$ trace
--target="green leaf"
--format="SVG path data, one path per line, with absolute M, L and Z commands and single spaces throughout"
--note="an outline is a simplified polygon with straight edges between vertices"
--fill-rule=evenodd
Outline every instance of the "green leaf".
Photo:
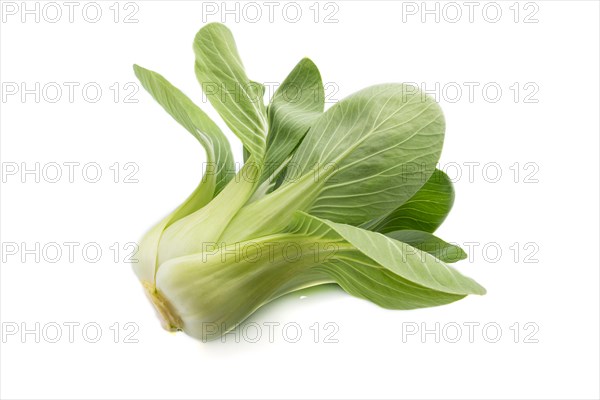
M 389 270 L 381 267 L 378 263 L 358 251 L 347 252 L 344 257 L 339 257 L 315 267 L 313 271 L 320 271 L 329 277 L 349 294 L 372 302 L 384 308 L 400 310 L 406 310 L 444 305 L 463 299 L 466 295 L 448 293 L 431 289 L 424 286 L 413 283 L 409 280 L 405 279 Z
M 445 262 L 450 263 L 456 262 L 464 259 L 468 256 L 460 247 L 446 242 L 430 233 L 416 230 L 401 230 L 386 233 L 385 235 L 391 238 L 410 245 L 420 250 L 424 251 Z
M 304 58 L 296 66 L 273 95 L 268 109 L 269 131 L 267 139 L 267 150 L 265 175 L 269 176 L 284 162 L 298 145 L 317 118 L 323 113 L 324 105 L 324 88 L 318 68 L 310 59 Z
M 170 115 L 193 135 L 203 146 L 207 154 L 207 173 L 203 179 L 214 179 L 215 194 L 219 193 L 235 174 L 233 158 L 228 140 L 216 124 L 197 106 L 184 94 L 159 74 L 134 64 L 134 71 L 141 84 L 152 96 Z
M 413 88 L 402 84 L 387 84 L 367 88 L 349 97 L 332 107 L 317 121 L 296 152 L 291 162 L 307 171 L 325 171 L 331 169 L 317 198 L 308 211 L 314 215 L 335 221 L 356 225 L 393 210 L 412 196 L 432 174 L 441 153 L 445 127 L 442 111 L 434 100 Z
M 424 184 L 434 171 L 442 149 L 445 125 L 441 110 L 435 101 L 412 87 L 401 84 L 387 84 L 375 86 L 359 91 L 333 106 L 318 118 L 298 147 L 290 162 L 294 172 L 285 176 L 289 181 L 268 195 L 242 209 L 224 235 L 229 240 L 242 240 L 253 235 L 275 232 L 284 227 L 294 211 L 301 210 L 332 221 L 358 225 L 390 212 L 414 195 Z
M 266 148 L 267 120 L 265 107 L 263 101 L 264 87 L 250 80 L 247 76 L 231 33 L 224 25 L 217 23 L 210 23 L 201 29 L 197 34 L 194 41 L 194 50 L 196 57 L 195 70 L 197 78 L 209 100 L 228 126 L 240 139 L 245 147 L 254 157 L 255 162 L 262 161 Z
M 267 139 L 267 153 L 265 159 L 265 166 L 260 180 L 262 183 L 248 203 L 256 201 L 277 188 L 284 182 L 291 156 L 316 119 L 322 114 L 324 106 L 324 90 L 320 74 L 315 64 L 309 58 L 303 58 L 279 87 L 272 98 L 267 111 L 269 119 L 269 133 Z
M 323 226 L 329 227 L 337 236 L 325 235 L 330 239 L 342 239 L 354 247 L 362 256 L 358 257 L 354 252 L 349 256 L 342 251 L 335 254 L 332 258 L 344 262 L 350 268 L 355 262 L 362 266 L 369 266 L 382 269 L 410 283 L 439 292 L 463 296 L 470 294 L 485 295 L 485 289 L 473 280 L 461 274 L 453 268 L 426 252 L 421 251 L 405 243 L 400 242 L 377 232 L 373 232 L 349 225 L 336 223 L 298 212 L 289 229 L 290 232 L 295 232 L 319 229 L 323 231 Z
M 153 282 L 157 268 L 158 246 L 164 230 L 173 223 L 205 206 L 224 188 L 234 174 L 233 158 L 229 144 L 225 136 L 214 122 L 186 96 L 159 74 L 150 70 L 134 65 L 134 71 L 141 84 L 166 111 L 201 143 L 207 153 L 207 169 L 200 183 L 191 195 L 175 210 L 151 229 L 140 242 L 139 263 L 134 264 L 134 269 L 139 278 L 145 282 Z
M 362 225 L 363 228 L 374 231 L 385 233 L 400 230 L 418 230 L 426 232 L 433 232 L 443 223 L 450 211 L 453 205 L 455 196 L 452 182 L 448 176 L 440 170 L 436 170 L 430 178 L 416 194 L 395 210 L 388 214 Z

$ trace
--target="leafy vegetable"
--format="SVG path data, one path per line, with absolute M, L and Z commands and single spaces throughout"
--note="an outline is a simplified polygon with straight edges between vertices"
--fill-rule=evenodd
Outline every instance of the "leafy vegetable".
M 195 71 L 199 82 L 211 103 L 219 113 L 230 128 L 240 139 L 251 155 L 260 160 L 264 156 L 266 138 L 268 126 L 266 116 L 266 112 L 262 98 L 263 88 L 258 84 L 249 80 L 246 74 L 231 33 L 226 27 L 220 24 L 208 24 L 196 36 L 194 43 L 194 51 L 196 55 Z
M 454 191 L 452 183 L 448 176 L 440 170 L 436 170 L 422 188 L 407 201 L 391 212 L 369 222 L 361 226 L 364 228 L 384 233 L 400 230 L 409 229 L 415 229 L 432 233 L 441 225 L 451 210 L 454 200 Z
M 427 232 L 412 230 L 400 230 L 386 233 L 386 236 L 401 242 L 405 243 L 428 253 L 445 262 L 450 263 L 464 259 L 468 256 L 460 247 L 450 244 Z
M 445 127 L 442 111 L 433 99 L 402 84 L 386 84 L 369 87 L 348 97 L 325 111 L 322 79 L 316 65 L 306 57 L 299 62 L 265 106 L 263 100 L 264 86 L 248 79 L 230 31 L 224 25 L 212 23 L 199 30 L 194 42 L 196 75 L 206 95 L 232 132 L 240 138 L 244 149 L 244 167 L 233 177 L 233 159 L 229 145 L 220 129 L 192 101 L 159 74 L 134 65 L 135 74 L 151 96 L 204 146 L 209 166 L 199 186 L 182 205 L 147 233 L 140 246 L 140 263 L 133 267 L 167 330 L 181 330 L 200 340 L 214 339 L 234 328 L 263 304 L 292 291 L 327 283 L 336 283 L 347 292 L 387 308 L 409 309 L 447 304 L 471 294 L 485 294 L 483 287 L 446 264 L 466 258 L 463 250 L 432 235 L 453 206 L 454 192 L 449 177 L 434 168 L 441 154 Z

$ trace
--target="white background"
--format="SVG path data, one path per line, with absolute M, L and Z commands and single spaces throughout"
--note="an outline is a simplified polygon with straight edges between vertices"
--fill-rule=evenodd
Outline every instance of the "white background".
M 83 20 L 81 2 L 70 24 L 64 4 L 62 20 L 52 23 L 6 14 L 1 27 L 1 81 L 33 86 L 56 82 L 64 87 L 63 97 L 56 104 L 27 94 L 24 102 L 19 93 L 2 98 L 0 119 L 2 169 L 78 161 L 73 184 L 68 181 L 66 166 L 58 183 L 19 174 L 2 177 L 1 228 L 4 257 L 1 269 L 1 314 L 2 326 L 0 392 L 2 398 L 210 398 L 230 397 L 475 398 L 599 398 L 598 150 L 599 146 L 599 3 L 592 1 L 575 2 L 543 1 L 532 3 L 497 2 L 503 15 L 493 24 L 494 10 L 479 3 L 470 22 L 466 4 L 457 2 L 463 18 L 452 24 L 455 11 L 439 3 L 440 21 L 430 14 L 423 24 L 420 1 L 416 16 L 401 2 L 338 2 L 321 11 L 315 24 L 313 2 L 301 2 L 302 18 L 297 24 L 284 20 L 280 5 L 271 24 L 262 2 L 263 19 L 256 24 L 226 16 L 251 79 L 262 82 L 280 82 L 304 55 L 316 61 L 333 101 L 371 84 L 399 81 L 425 83 L 427 90 L 449 89 L 440 99 L 448 123 L 441 165 L 455 178 L 456 205 L 438 235 L 451 242 L 480 244 L 456 267 L 488 288 L 487 296 L 468 298 L 448 306 L 412 311 L 388 311 L 335 289 L 314 290 L 281 298 L 249 319 L 263 328 L 258 344 L 247 341 L 253 330 L 209 344 L 163 331 L 125 257 L 125 244 L 137 241 L 150 226 L 180 203 L 197 184 L 204 155 L 201 147 L 142 90 L 132 96 L 138 103 L 124 103 L 125 85 L 134 81 L 132 63 L 159 71 L 201 105 L 227 131 L 223 123 L 203 99 L 193 72 L 192 39 L 205 20 L 222 20 L 219 14 L 206 18 L 201 2 L 136 1 L 138 23 L 123 23 L 124 16 L 136 8 L 120 6 L 119 23 L 114 23 L 113 2 L 99 2 L 104 13 L 97 24 Z M 72 263 L 65 252 L 55 264 L 31 254 L 21 263 L 23 243 L 31 249 L 38 241 L 41 247 L 50 243 L 78 242 Z M 87 243 L 97 243 L 104 253 L 97 263 L 85 261 L 80 250 Z M 97 103 L 82 98 L 81 86 L 95 81 L 104 91 Z M 96 162 L 104 174 L 96 184 L 84 181 L 81 167 Z M 103 334 L 97 343 L 89 343 L 81 332 L 85 323 L 99 324 Z M 288 322 L 301 327 L 303 336 L 293 344 L 281 329 Z M 37 322 L 43 335 L 37 344 L 35 335 L 7 334 L 12 327 L 34 329 Z M 128 161 L 138 166 L 137 183 L 123 183 Z M 406 335 L 408 328 L 435 329 L 438 322 L 440 335 Z M 497 102 L 492 88 L 485 99 L 481 88 L 488 83 L 503 90 Z M 71 104 L 64 81 L 80 83 Z M 80 323 L 70 344 L 66 323 Z M 270 344 L 266 323 L 280 323 Z M 51 344 L 55 324 L 62 326 L 62 338 Z M 241 161 L 241 145 L 230 133 L 237 159 Z M 324 16 L 336 10 L 337 23 L 323 23 Z M 478 84 L 471 102 L 465 81 Z M 135 343 L 127 343 L 124 336 L 136 326 Z M 6 253 L 7 242 L 20 246 L 16 255 Z M 116 104 L 110 86 L 116 82 L 121 89 Z M 112 166 L 118 161 L 121 174 L 115 184 Z M 467 323 L 478 323 L 470 343 Z M 462 338 L 452 344 L 457 325 L 462 328 Z M 451 89 L 457 86 L 464 90 L 458 101 Z M 503 335 L 494 343 L 495 327 L 500 327 Z M 477 163 L 471 176 L 466 163 Z M 115 263 L 114 242 L 121 250 Z

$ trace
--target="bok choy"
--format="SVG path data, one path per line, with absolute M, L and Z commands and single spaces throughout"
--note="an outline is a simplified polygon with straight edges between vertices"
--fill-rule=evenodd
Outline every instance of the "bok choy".
M 391 309 L 410 309 L 448 304 L 471 294 L 485 294 L 485 289 L 447 264 L 466 258 L 463 250 L 432 235 L 449 213 L 455 198 L 451 180 L 436 168 L 442 149 L 445 127 L 443 113 L 436 102 L 413 87 L 402 84 L 383 84 L 369 87 L 351 95 L 324 111 L 324 91 L 320 72 L 311 60 L 302 58 L 265 105 L 264 87 L 248 78 L 230 31 L 223 24 L 211 23 L 202 28 L 194 39 L 195 73 L 206 97 L 244 147 L 244 164 L 236 174 L 230 143 L 219 127 L 183 93 L 157 73 L 135 65 L 134 70 L 144 89 L 181 125 L 199 141 L 206 153 L 206 170 L 199 185 L 182 204 L 150 230 L 142 240 L 135 271 L 167 330 L 181 330 L 200 340 L 215 339 L 234 328 L 264 304 L 280 296 L 310 286 L 334 282 L 350 294 Z

